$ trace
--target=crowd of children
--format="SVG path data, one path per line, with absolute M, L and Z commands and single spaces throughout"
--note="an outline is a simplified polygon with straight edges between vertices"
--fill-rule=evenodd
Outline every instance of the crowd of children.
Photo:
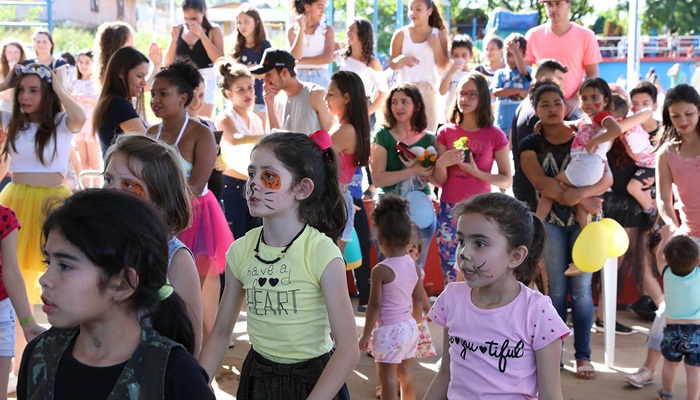
M 327 0 L 294 0 L 297 19 L 287 32 L 288 50 L 270 48 L 258 9 L 246 3 L 238 10 L 234 48 L 224 57 L 222 28 L 208 20 L 205 0 L 183 0 L 184 25 L 175 25 L 165 53 L 153 43 L 146 55 L 134 48 L 133 31 L 124 23 L 106 23 L 99 30 L 94 49 L 78 53 L 74 77 L 65 61 L 55 57 L 52 33 L 40 29 L 33 37 L 36 58 L 27 60 L 22 44 L 10 37 L 0 45 L 2 160 L 12 177 L 0 194 L 0 394 L 8 384 L 14 355 L 18 399 L 215 398 L 209 386 L 221 365 L 244 306 L 251 347 L 240 369 L 237 399 L 350 399 L 346 380 L 364 351 L 376 362 L 377 398 L 416 399 L 413 358 L 443 356 L 425 398 L 563 398 L 560 378 L 564 340 L 573 335 L 577 378 L 594 379 L 590 343 L 594 312 L 590 276 L 573 265 L 570 250 L 581 229 L 603 212 L 616 216 L 632 237 L 641 237 L 663 224 L 658 267 L 666 292 L 661 292 L 650 265 L 643 286 L 660 309 L 649 336 L 647 361 L 626 380 L 637 388 L 653 382 L 655 366 L 663 356 L 661 399 L 672 399 L 677 368 L 684 360 L 689 398 L 700 397 L 700 305 L 691 294 L 699 289 L 700 199 L 693 184 L 700 169 L 700 95 L 690 85 L 678 84 L 666 94 L 660 123 L 653 118 L 657 88 L 643 81 L 628 94 L 597 76 L 597 69 L 571 68 L 588 75 L 575 92 L 564 90 L 570 60 L 538 59 L 540 36 L 515 34 L 487 37 L 482 64 L 473 69 L 474 44 L 468 35 L 449 36 L 435 1 L 409 1 L 410 23 L 393 33 L 388 66 L 398 74 L 397 85 L 389 84 L 373 51 L 373 27 L 367 19 L 355 18 L 346 30 L 346 43 L 335 44 L 333 26 L 324 22 Z M 347 285 L 344 252 L 354 239 L 363 243 L 364 266 L 355 273 L 364 325 L 359 336 Z M 435 236 L 446 288 L 431 304 L 423 285 L 429 248 Z M 356 185 L 379 198 L 369 219 Z M 379 262 L 369 271 L 370 232 L 356 222 L 370 223 Z M 35 322 L 32 306 L 41 304 L 51 326 L 47 331 Z M 443 328 L 441 352 L 434 348 L 429 321 Z M 629 207 L 597 197 L 621 189 Z M 215 90 L 220 89 L 227 106 L 212 119 Z M 83 191 L 70 175 L 97 174 Z M 561 0 L 544 2 L 553 24 L 556 12 Z M 158 124 L 146 120 L 145 91 Z M 574 331 L 567 328 L 569 295 Z M 341 70 L 331 75 L 328 66 L 336 59 Z M 502 193 L 515 184 L 515 197 Z

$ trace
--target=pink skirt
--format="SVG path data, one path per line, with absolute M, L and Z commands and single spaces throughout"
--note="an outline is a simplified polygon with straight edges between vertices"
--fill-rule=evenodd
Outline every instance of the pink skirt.
M 226 261 L 225 254 L 234 240 L 224 214 L 218 202 L 212 192 L 208 191 L 205 195 L 192 199 L 192 208 L 193 214 L 191 226 L 177 236 L 193 253 L 198 271 L 200 276 L 220 274 L 224 272 Z

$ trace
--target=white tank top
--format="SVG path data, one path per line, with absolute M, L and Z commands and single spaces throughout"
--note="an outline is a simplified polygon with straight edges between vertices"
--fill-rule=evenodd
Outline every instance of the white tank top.
M 348 71 L 356 73 L 361 79 L 365 89 L 365 93 L 367 97 L 372 97 L 373 89 L 383 93 L 388 93 L 389 91 L 387 82 L 382 71 L 378 71 L 369 66 L 364 62 L 362 62 L 350 57 L 347 57 L 341 60 L 339 71 Z
M 326 40 L 326 32 L 327 26 L 325 22 L 321 22 L 312 35 L 306 34 L 302 42 L 302 57 L 314 57 L 322 55 L 325 48 Z M 296 69 L 327 69 L 329 64 L 320 64 L 318 65 L 308 64 L 298 65 L 297 64 Z
M 430 46 L 427 41 L 420 43 L 413 42 L 411 38 L 409 29 L 405 27 L 402 48 L 402 54 L 408 56 L 413 56 L 420 60 L 419 64 L 412 67 L 402 67 L 399 72 L 399 83 L 411 83 L 426 82 L 436 88 L 439 83 L 439 78 L 438 69 L 435 60 L 435 55 L 434 51 Z M 438 35 L 438 29 L 433 27 L 432 34 Z

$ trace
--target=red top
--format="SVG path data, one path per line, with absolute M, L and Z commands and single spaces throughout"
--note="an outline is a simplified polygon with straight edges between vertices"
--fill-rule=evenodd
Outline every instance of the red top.
M 10 209 L 6 207 L 0 206 L 0 241 L 1 241 L 14 230 L 21 228 L 20 224 L 14 212 Z M 8 295 L 2 280 L 2 272 L 0 269 L 0 300 L 8 299 Z M 0 256 L 0 265 L 1 267 L 2 260 Z

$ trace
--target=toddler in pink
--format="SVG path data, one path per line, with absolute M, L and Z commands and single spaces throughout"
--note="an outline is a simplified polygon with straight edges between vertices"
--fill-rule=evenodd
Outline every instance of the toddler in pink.
M 379 246 L 386 259 L 372 269 L 371 276 L 371 290 L 367 309 L 365 325 L 359 343 L 360 351 L 367 351 L 371 334 L 373 334 L 371 349 L 372 354 L 375 358 L 380 387 L 381 399 L 398 399 L 399 383 L 402 399 L 416 399 L 416 385 L 413 376 L 412 360 L 416 352 L 419 336 L 417 320 L 412 314 L 417 315 L 419 320 L 422 312 L 421 296 L 422 282 L 419 278 L 417 264 L 406 252 L 413 230 L 413 224 L 410 219 L 408 201 L 396 195 L 388 194 L 382 197 L 372 213 L 373 223 Z

